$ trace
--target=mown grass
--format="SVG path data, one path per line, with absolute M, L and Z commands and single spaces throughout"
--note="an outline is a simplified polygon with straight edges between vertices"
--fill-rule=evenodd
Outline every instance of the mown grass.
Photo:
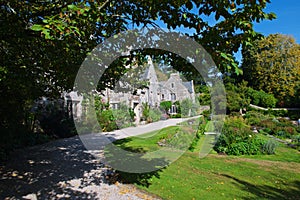
M 165 199 L 230 199 L 300 199 L 300 152 L 280 144 L 277 149 L 275 155 L 235 156 L 221 156 L 212 151 L 207 157 L 200 159 L 198 152 L 204 140 L 203 136 L 199 141 L 196 151 L 192 152 L 187 151 L 177 160 L 165 168 L 157 172 L 156 176 L 148 175 L 149 176 L 142 175 L 148 180 L 143 180 L 143 183 L 147 182 L 147 184 L 141 184 L 141 179 L 126 179 L 131 176 L 128 174 L 123 175 L 124 180 L 134 184 L 141 189 L 157 195 Z M 156 142 L 162 138 L 169 135 L 179 129 L 175 126 L 164 129 L 156 134 L 153 132 L 149 134 L 141 138 L 130 138 L 130 140 L 120 140 L 115 143 L 125 149 L 142 149 L 146 151 L 153 151 L 160 148 Z

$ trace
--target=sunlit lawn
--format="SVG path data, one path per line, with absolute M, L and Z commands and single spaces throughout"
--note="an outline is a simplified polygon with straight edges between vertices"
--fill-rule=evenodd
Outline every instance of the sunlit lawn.
M 197 152 L 203 143 L 203 136 L 199 142 L 195 152 L 187 151 L 177 160 L 162 170 L 157 172 L 157 176 L 147 176 L 148 186 L 141 185 L 139 181 L 127 179 L 123 174 L 124 180 L 130 181 L 135 184 L 140 188 L 157 195 L 165 199 L 258 199 L 300 199 L 300 152 L 280 144 L 275 155 L 239 156 L 241 157 L 229 156 L 222 156 L 212 152 L 207 157 L 200 159 Z M 157 133 L 149 133 L 153 137 L 133 138 L 117 141 L 116 144 L 127 149 L 133 148 L 134 149 L 138 148 L 147 151 L 153 151 L 158 149 L 157 141 L 163 136 L 167 134 L 171 134 L 177 127 L 169 127 Z

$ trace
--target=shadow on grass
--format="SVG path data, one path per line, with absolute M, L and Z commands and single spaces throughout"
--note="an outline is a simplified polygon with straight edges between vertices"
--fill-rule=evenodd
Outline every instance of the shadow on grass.
M 131 147 L 126 146 L 126 144 L 132 141 L 132 138 L 125 138 L 123 139 L 114 141 L 113 144 L 119 147 L 124 150 L 129 151 L 127 152 L 138 153 L 146 153 L 146 150 L 144 148 L 140 147 L 133 148 Z M 111 150 L 112 147 L 108 145 L 106 148 L 108 153 L 109 149 Z
M 118 176 L 117 180 L 123 183 L 130 184 L 134 184 L 141 185 L 147 187 L 151 186 L 151 178 L 155 177 L 160 179 L 160 172 L 170 163 L 163 158 L 144 158 L 146 151 L 143 147 L 130 147 L 126 146 L 126 143 L 131 141 L 130 137 L 119 141 L 115 141 L 114 144 L 107 145 L 105 151 L 105 163 L 117 170 L 116 171 Z M 114 146 L 118 144 L 118 147 Z
M 237 186 L 241 188 L 241 189 L 251 193 L 252 194 L 256 196 L 254 197 L 244 197 L 242 198 L 246 200 L 261 199 L 276 199 L 280 200 L 285 199 L 289 199 L 293 200 L 296 199 L 300 199 L 300 181 L 295 181 L 292 183 L 288 183 L 288 188 L 284 189 L 281 189 L 267 185 L 255 185 L 250 183 L 234 177 L 226 174 L 222 174 L 223 177 L 229 178 L 235 181 Z
M 151 184 L 151 180 L 153 177 L 160 178 L 160 174 L 158 173 L 162 172 L 163 169 L 159 169 L 159 170 L 151 172 L 145 173 L 131 173 L 127 172 L 117 171 L 118 175 L 118 179 L 123 183 L 128 184 L 133 184 L 140 185 L 145 187 L 149 187 Z

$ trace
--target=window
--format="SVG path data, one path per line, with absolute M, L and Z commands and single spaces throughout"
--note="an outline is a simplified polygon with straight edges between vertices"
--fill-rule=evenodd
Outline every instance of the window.
M 174 88 L 174 83 L 171 83 L 171 88 Z
M 176 100 L 176 97 L 175 93 L 171 93 L 171 100 L 174 101 Z
M 119 107 L 118 103 L 112 103 L 111 106 L 111 108 L 115 110 L 119 109 Z
M 163 95 L 162 93 L 161 98 L 164 99 L 164 94 Z
M 172 105 L 171 109 L 171 113 L 176 114 L 177 110 L 176 111 L 176 106 L 174 105 Z

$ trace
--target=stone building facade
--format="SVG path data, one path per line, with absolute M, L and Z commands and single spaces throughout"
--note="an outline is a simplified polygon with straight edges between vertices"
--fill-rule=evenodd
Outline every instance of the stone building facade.
M 134 109 L 135 114 L 137 118 L 136 120 L 139 121 L 142 115 L 143 104 L 146 103 L 153 108 L 159 108 L 160 102 L 165 101 L 171 101 L 173 104 L 177 101 L 181 101 L 187 98 L 191 100 L 194 104 L 195 100 L 195 96 L 194 87 L 193 81 L 183 81 L 181 78 L 179 73 L 171 73 L 166 81 L 159 81 L 154 65 L 151 58 L 149 56 L 146 69 L 141 75 L 138 79 L 143 81 L 147 83 L 147 86 L 139 88 L 133 91 L 126 91 L 128 92 L 112 90 L 107 88 L 106 90 L 101 92 L 102 95 L 99 94 L 104 102 L 109 102 L 110 108 L 114 109 L 118 109 L 121 103 L 125 104 L 129 107 Z M 65 99 L 66 106 L 71 114 L 76 119 L 80 119 L 83 111 L 82 108 L 82 102 L 83 98 L 75 92 L 71 92 L 69 93 L 64 93 L 63 95 Z M 169 112 L 175 114 L 177 110 L 175 105 L 172 106 Z
M 146 71 L 141 75 L 140 79 L 146 81 L 148 86 L 143 88 L 138 89 L 134 92 L 116 92 L 112 90 L 107 89 L 104 93 L 105 94 L 103 97 L 105 101 L 109 101 L 111 108 L 116 109 L 121 102 L 126 103 L 129 107 L 133 108 L 137 116 L 139 116 L 141 112 L 143 103 L 147 103 L 151 108 L 159 107 L 161 101 L 170 101 L 172 102 L 181 101 L 187 98 L 192 100 L 193 104 L 195 101 L 195 94 L 193 81 L 183 81 L 181 78 L 179 73 L 171 73 L 167 81 L 159 81 L 157 75 L 154 65 L 151 58 L 149 56 Z M 176 108 L 174 104 L 169 113 L 176 113 Z

